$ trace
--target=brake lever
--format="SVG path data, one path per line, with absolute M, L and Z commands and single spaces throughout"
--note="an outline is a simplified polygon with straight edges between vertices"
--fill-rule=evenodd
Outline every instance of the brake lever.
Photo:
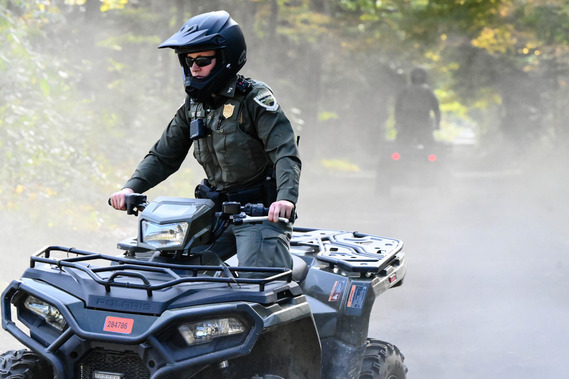
M 133 215 L 138 216 L 138 212 L 143 211 L 148 204 L 147 200 L 147 196 L 141 194 L 133 193 L 131 194 L 126 194 L 125 199 L 126 208 L 127 215 Z

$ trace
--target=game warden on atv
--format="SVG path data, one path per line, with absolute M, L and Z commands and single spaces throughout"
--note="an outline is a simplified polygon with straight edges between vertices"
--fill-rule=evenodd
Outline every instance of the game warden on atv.
M 388 289 L 402 284 L 406 271 L 406 260 L 399 240 L 352 232 L 295 227 L 291 244 L 294 269 L 234 267 L 220 261 L 214 253 L 207 250 L 195 254 L 191 249 L 209 243 L 219 235 L 229 223 L 258 222 L 266 219 L 262 205 L 224 203 L 222 212 L 215 212 L 212 200 L 159 197 L 148 204 L 144 195 L 128 196 L 128 213 L 137 215 L 143 209 L 138 220 L 138 237 L 118 244 L 124 252 L 119 257 L 59 246 L 45 247 L 31 257 L 30 266 L 19 280 L 12 281 L 2 294 L 2 327 L 28 348 L 0 355 L 0 378 L 83 378 L 106 379 L 180 378 L 405 378 L 406 370 L 401 352 L 394 345 L 367 337 L 369 318 L 376 297 Z M 264 274 L 264 278 L 246 278 L 251 273 Z

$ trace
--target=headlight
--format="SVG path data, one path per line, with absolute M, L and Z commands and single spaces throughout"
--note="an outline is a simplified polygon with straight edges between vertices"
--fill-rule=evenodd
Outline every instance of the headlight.
M 229 317 L 202 321 L 184 324 L 177 328 L 188 345 L 194 345 L 209 342 L 215 338 L 239 334 L 245 332 L 245 327 L 241 321 L 233 317 Z
M 142 242 L 146 243 L 157 249 L 161 249 L 175 247 L 182 247 L 188 227 L 188 223 L 184 222 L 180 223 L 162 224 L 157 224 L 144 220 L 142 222 Z
M 66 324 L 65 320 L 57 308 L 33 296 L 29 295 L 24 302 L 24 307 L 35 314 L 41 317 L 50 325 L 61 331 L 65 328 Z

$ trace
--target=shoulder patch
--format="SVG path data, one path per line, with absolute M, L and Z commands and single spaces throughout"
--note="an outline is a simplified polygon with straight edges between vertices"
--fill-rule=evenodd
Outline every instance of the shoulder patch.
M 279 105 L 274 96 L 270 91 L 267 90 L 260 93 L 254 97 L 255 102 L 256 102 L 261 106 L 265 108 L 270 111 L 275 111 L 278 109 Z

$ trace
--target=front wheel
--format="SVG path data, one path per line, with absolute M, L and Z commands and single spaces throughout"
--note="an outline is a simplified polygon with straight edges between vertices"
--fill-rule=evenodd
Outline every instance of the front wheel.
M 404 357 L 397 347 L 389 343 L 373 339 L 368 339 L 366 345 L 361 369 L 359 379 L 406 379 L 407 368 L 404 364 Z
M 51 367 L 47 362 L 36 354 L 28 350 L 23 349 L 21 350 L 10 350 L 0 355 L 0 378 L 4 379 L 53 379 L 53 375 Z

